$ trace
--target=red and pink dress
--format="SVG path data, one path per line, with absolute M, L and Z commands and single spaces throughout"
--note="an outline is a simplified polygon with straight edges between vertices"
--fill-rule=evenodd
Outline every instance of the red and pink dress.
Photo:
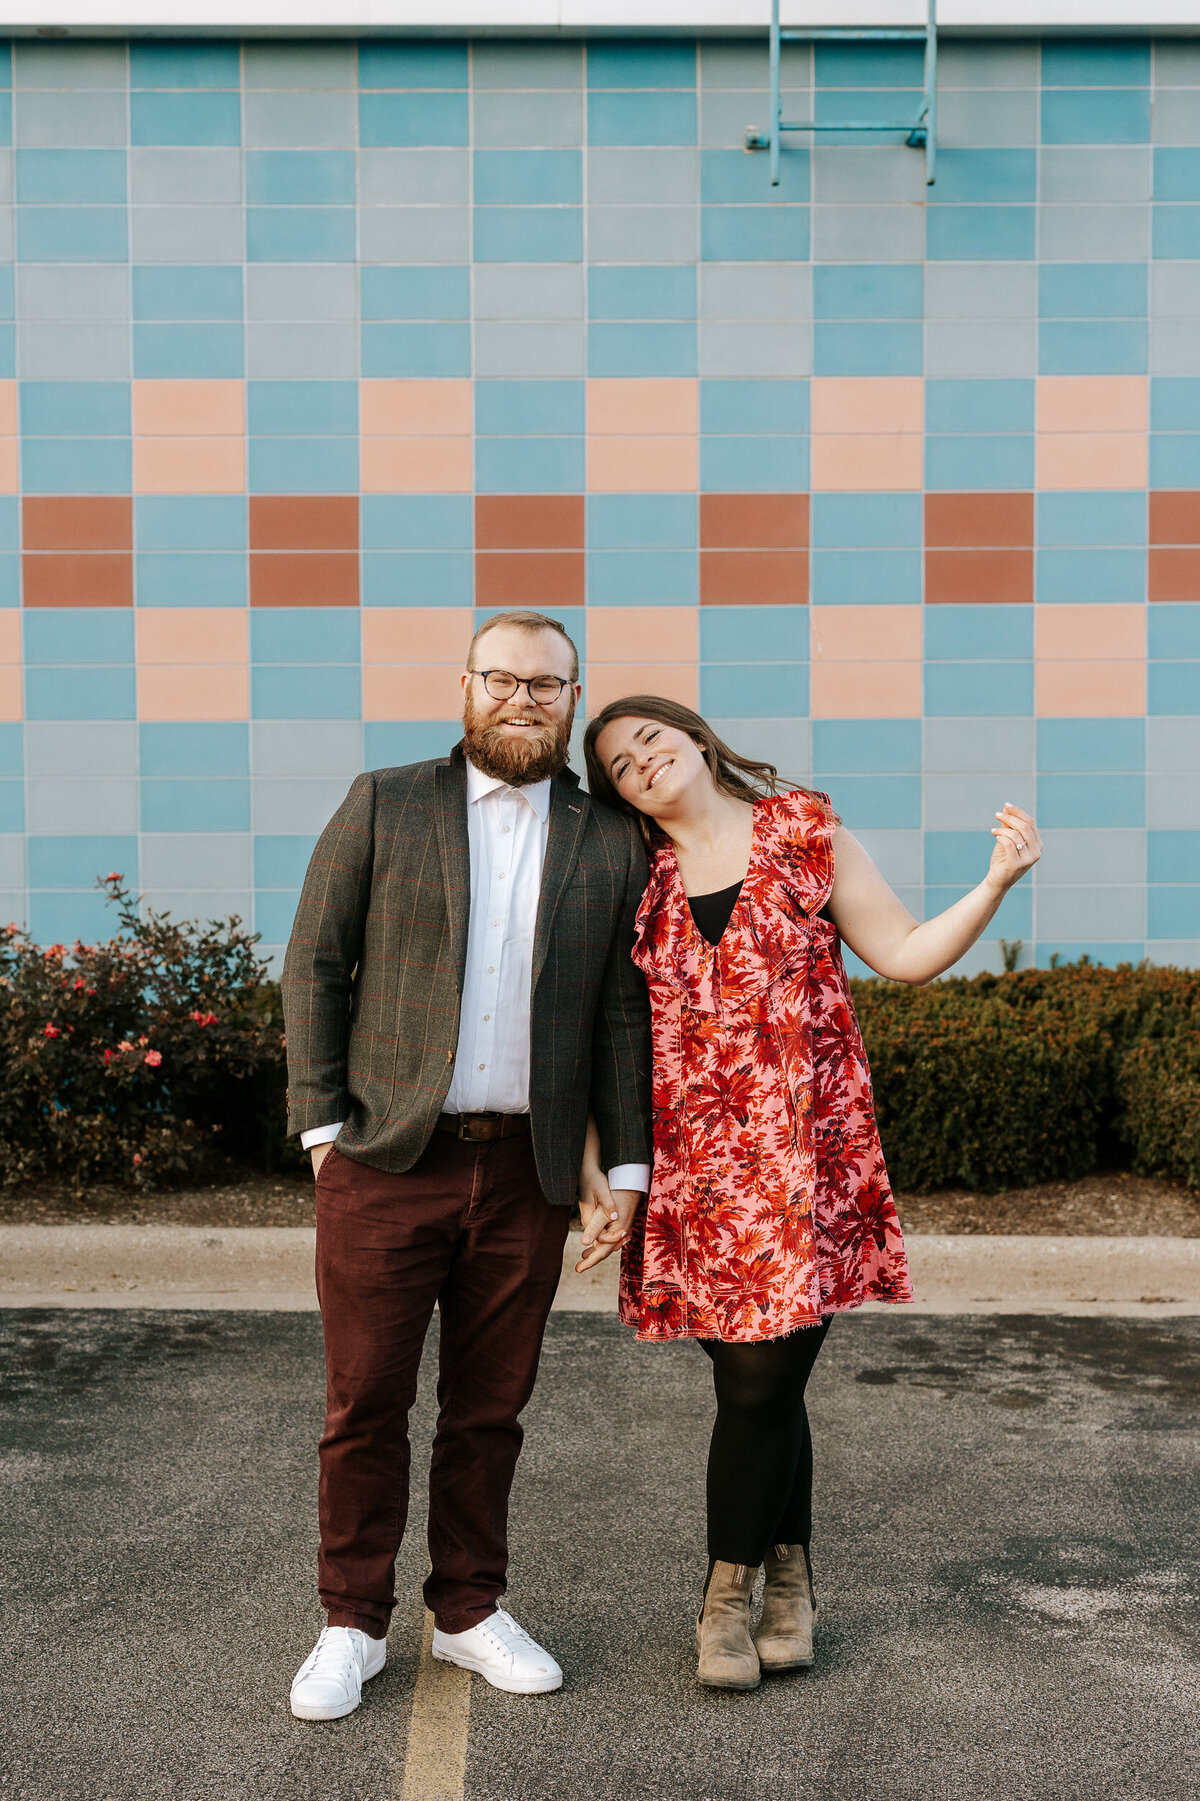
M 645 1339 L 712 1338 L 737 1343 L 774 1338 L 870 1300 L 904 1302 L 913 1299 L 902 1237 L 879 1141 L 867 1064 L 834 925 L 818 917 L 833 887 L 835 816 L 827 797 L 795 792 L 756 802 L 749 869 L 730 920 L 716 947 L 707 943 L 693 920 L 672 846 L 657 849 L 638 916 L 634 961 L 647 977 L 653 1016 L 654 1162 L 651 1190 L 622 1256 L 620 1318 Z

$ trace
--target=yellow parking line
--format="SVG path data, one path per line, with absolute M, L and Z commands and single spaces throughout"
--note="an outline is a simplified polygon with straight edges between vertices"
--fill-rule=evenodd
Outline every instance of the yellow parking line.
M 421 1662 L 415 1690 L 400 1795 L 402 1801 L 463 1801 L 468 1741 L 471 1673 L 432 1658 L 433 1615 L 426 1611 Z

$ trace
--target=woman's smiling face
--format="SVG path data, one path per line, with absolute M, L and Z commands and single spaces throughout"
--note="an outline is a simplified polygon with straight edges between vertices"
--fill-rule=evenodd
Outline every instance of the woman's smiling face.
M 634 716 L 614 720 L 603 729 L 596 742 L 596 752 L 620 798 L 652 818 L 669 813 L 695 781 L 712 779 L 699 746 L 687 733 L 654 720 Z

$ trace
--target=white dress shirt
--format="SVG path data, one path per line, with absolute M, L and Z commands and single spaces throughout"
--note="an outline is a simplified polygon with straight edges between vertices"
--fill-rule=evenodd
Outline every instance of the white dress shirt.
M 444 1109 L 452 1113 L 494 1112 L 512 1114 L 529 1112 L 532 973 L 534 938 L 548 833 L 551 783 L 549 779 L 516 788 L 481 772 L 467 759 L 467 816 L 470 862 L 470 903 L 466 959 L 455 1064 Z M 650 1166 L 630 1164 L 611 1168 L 607 1175 L 612 1188 L 648 1191 Z M 304 1149 L 336 1139 L 343 1121 L 301 1133 Z

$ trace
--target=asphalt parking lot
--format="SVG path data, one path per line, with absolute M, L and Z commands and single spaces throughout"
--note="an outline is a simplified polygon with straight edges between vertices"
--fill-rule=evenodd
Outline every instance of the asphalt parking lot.
M 5 1641 L 11 1690 L 0 1754 L 1 1801 L 393 1801 L 594 1801 L 834 1801 L 1178 1800 L 1200 1790 L 1200 1483 L 1197 1479 L 1200 1320 L 877 1314 L 836 1321 L 809 1391 L 817 1452 L 816 1579 L 825 1617 L 814 1670 L 769 1680 L 751 1696 L 699 1691 L 694 1682 L 694 1607 L 703 1570 L 702 1471 L 710 1408 L 708 1364 L 692 1346 L 642 1346 L 602 1314 L 554 1315 L 514 1501 L 511 1611 L 564 1662 L 567 1684 L 555 1697 L 508 1697 L 464 1676 L 458 1698 L 464 1755 L 447 1752 L 423 1778 L 406 1766 L 420 1658 L 424 1554 L 419 1505 L 401 1559 L 389 1664 L 350 1719 L 313 1726 L 290 1718 L 287 1685 L 321 1625 L 315 1597 L 315 1450 L 322 1392 L 319 1322 L 313 1314 L 144 1312 L 10 1310 L 0 1316 Z M 419 1448 L 430 1438 L 432 1391 L 425 1381 L 413 1435 Z

